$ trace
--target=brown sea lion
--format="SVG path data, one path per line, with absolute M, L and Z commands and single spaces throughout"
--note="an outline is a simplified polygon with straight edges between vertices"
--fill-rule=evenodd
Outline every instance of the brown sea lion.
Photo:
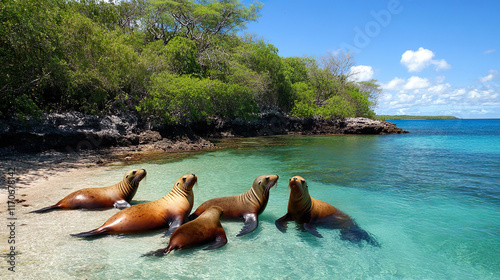
M 212 206 L 220 206 L 223 210 L 223 217 L 227 218 L 240 219 L 244 219 L 244 226 L 237 235 L 238 237 L 253 231 L 258 227 L 258 216 L 265 210 L 269 197 L 269 190 L 276 184 L 279 177 L 278 175 L 263 175 L 256 178 L 253 183 L 251 189 L 244 193 L 239 195 L 217 198 L 212 199 L 205 202 L 200 205 L 193 214 L 190 215 L 190 221 L 203 213 L 207 209 Z
M 223 213 L 223 209 L 218 206 L 211 206 L 198 217 L 197 218 L 178 227 L 171 236 L 167 247 L 147 254 L 145 256 L 153 255 L 158 256 L 162 256 L 169 253 L 173 250 L 198 246 L 212 242 L 212 244 L 204 249 L 205 250 L 217 249 L 225 245 L 227 242 L 226 234 L 221 224 L 220 219 Z
M 288 206 L 288 213 L 274 222 L 280 231 L 285 232 L 287 228 L 287 222 L 293 220 L 298 224 L 303 226 L 305 230 L 314 235 L 321 238 L 323 236 L 317 231 L 316 226 L 331 228 L 341 229 L 341 239 L 350 241 L 355 243 L 359 243 L 364 240 L 373 245 L 380 246 L 367 232 L 362 229 L 346 214 L 326 202 L 313 198 L 309 195 L 308 186 L 304 178 L 297 176 L 290 178 L 289 185 L 291 189 Z
M 198 181 L 195 173 L 183 176 L 177 180 L 172 189 L 167 195 L 157 200 L 145 203 L 134 205 L 118 212 L 110 218 L 100 227 L 90 231 L 71 235 L 77 237 L 89 237 L 104 234 L 135 233 L 169 227 L 169 232 L 172 232 L 183 223 L 185 222 L 193 206 L 194 195 L 192 189 L 193 185 Z
M 116 207 L 122 209 L 130 206 L 129 202 L 131 201 L 139 186 L 139 182 L 147 175 L 146 170 L 142 169 L 134 169 L 127 172 L 121 182 L 111 186 L 99 188 L 87 188 L 76 191 L 68 195 L 54 205 L 30 212 L 33 213 L 42 213 L 57 210 L 88 209 L 103 209 Z

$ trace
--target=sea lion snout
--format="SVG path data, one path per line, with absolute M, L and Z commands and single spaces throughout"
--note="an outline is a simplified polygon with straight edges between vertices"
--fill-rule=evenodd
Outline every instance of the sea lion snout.
M 190 189 L 196 184 L 197 180 L 197 176 L 194 174 L 187 174 L 189 175 L 185 175 L 182 177 L 182 181 L 184 185 L 185 190 L 186 189 Z
M 306 190 L 308 186 L 305 179 L 299 176 L 293 176 L 289 181 L 289 188 L 293 191 L 302 193 Z
M 264 190 L 266 194 L 268 194 L 270 189 L 277 184 L 279 177 L 278 175 L 266 175 L 265 179 L 267 182 L 267 183 Z
M 145 169 L 131 169 L 133 170 L 128 171 L 125 176 L 125 179 L 129 179 L 127 178 L 132 177 L 131 179 L 136 179 L 138 178 L 143 179 L 146 175 L 147 173 Z

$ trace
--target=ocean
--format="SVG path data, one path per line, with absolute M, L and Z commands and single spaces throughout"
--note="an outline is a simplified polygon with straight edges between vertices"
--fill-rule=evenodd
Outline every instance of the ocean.
M 99 226 L 118 210 L 96 211 L 60 211 L 42 215 L 24 214 L 25 227 L 18 232 L 21 253 L 18 257 L 17 277 L 41 279 L 332 279 L 500 279 L 500 120 L 394 120 L 398 127 L 408 130 L 409 134 L 395 135 L 284 136 L 218 140 L 219 149 L 211 151 L 172 153 L 152 156 L 144 162 L 106 167 L 92 176 L 91 183 L 104 186 L 118 182 L 126 171 L 132 168 L 145 168 L 149 174 L 141 184 L 133 202 L 140 203 L 160 198 L 170 191 L 176 179 L 185 174 L 196 173 L 199 183 L 194 187 L 195 200 L 193 210 L 203 202 L 211 198 L 239 194 L 248 190 L 256 177 L 265 174 L 278 174 L 281 178 L 271 191 L 267 209 L 260 215 L 257 231 L 241 237 L 235 237 L 244 223 L 237 221 L 222 221 L 229 242 L 221 249 L 205 251 L 199 248 L 176 251 L 162 258 L 140 256 L 144 253 L 166 247 L 169 238 L 162 238 L 163 231 L 129 236 L 110 236 L 89 240 L 75 239 L 68 234 L 90 230 Z M 311 197 L 328 202 L 349 215 L 380 243 L 380 247 L 341 240 L 339 230 L 318 228 L 324 238 L 317 238 L 290 223 L 286 233 L 280 232 L 273 222 L 286 213 L 289 195 L 288 180 L 297 174 L 307 180 Z M 85 185 L 67 187 L 45 199 L 55 202 L 74 189 Z M 48 202 L 41 202 L 36 206 L 46 206 Z M 10 276 L 4 268 L 0 274 Z

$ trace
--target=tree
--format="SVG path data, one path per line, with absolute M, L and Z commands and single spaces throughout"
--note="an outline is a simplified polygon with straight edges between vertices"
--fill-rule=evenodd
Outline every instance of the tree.
M 204 52 L 211 44 L 213 37 L 222 36 L 226 34 L 233 33 L 244 28 L 247 22 L 253 21 L 258 18 L 258 13 L 263 5 L 259 4 L 252 4 L 247 8 L 237 0 L 226 0 L 222 1 L 210 0 L 158 0 L 150 2 L 149 14 L 147 19 L 148 29 L 154 39 L 161 39 L 167 44 L 173 37 L 180 36 L 194 41 L 200 53 Z
M 327 70 L 340 81 L 342 86 L 346 84 L 350 77 L 355 74 L 351 70 L 352 67 L 355 66 L 355 63 L 352 52 L 345 52 L 341 51 L 341 52 L 334 54 L 328 53 L 320 58 L 320 65 L 323 69 Z
M 358 86 L 360 87 L 361 91 L 365 92 L 366 95 L 368 99 L 371 103 L 371 108 L 375 107 L 378 103 L 378 99 L 382 91 L 382 89 L 378 83 L 378 81 L 374 79 L 370 79 L 372 80 L 358 82 Z

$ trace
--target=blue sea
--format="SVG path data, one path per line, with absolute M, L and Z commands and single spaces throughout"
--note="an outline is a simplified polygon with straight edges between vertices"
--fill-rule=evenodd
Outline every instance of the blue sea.
M 254 232 L 242 237 L 235 237 L 244 224 L 240 222 L 222 221 L 229 241 L 227 245 L 217 250 L 192 249 L 176 251 L 162 258 L 140 256 L 145 253 L 167 246 L 168 238 L 162 238 L 162 232 L 130 236 L 109 236 L 88 241 L 74 238 L 68 235 L 97 227 L 118 210 L 53 212 L 44 215 L 26 214 L 24 234 L 36 236 L 36 241 L 18 240 L 24 244 L 19 260 L 19 276 L 32 276 L 36 279 L 335 279 L 500 279 L 500 120 L 399 120 L 391 121 L 411 133 L 402 135 L 285 136 L 218 140 L 219 149 L 211 151 L 156 154 L 141 162 L 104 168 L 91 179 L 97 185 L 117 182 L 130 168 L 145 168 L 149 174 L 136 193 L 134 204 L 159 199 L 168 192 L 177 178 L 190 172 L 198 175 L 198 184 L 194 189 L 195 196 L 194 209 L 210 198 L 239 194 L 248 190 L 256 177 L 265 174 L 278 174 L 280 178 L 276 187 L 271 190 L 268 206 L 259 217 L 259 228 Z M 291 225 L 285 234 L 277 230 L 274 221 L 286 213 L 289 194 L 288 179 L 297 174 L 307 179 L 311 196 L 329 203 L 351 216 L 365 230 L 374 236 L 381 246 L 359 245 L 340 239 L 339 230 L 318 228 L 324 238 L 318 238 Z M 47 201 L 33 202 L 34 206 L 46 206 Z M 70 186 L 59 194 L 67 193 L 78 186 Z

